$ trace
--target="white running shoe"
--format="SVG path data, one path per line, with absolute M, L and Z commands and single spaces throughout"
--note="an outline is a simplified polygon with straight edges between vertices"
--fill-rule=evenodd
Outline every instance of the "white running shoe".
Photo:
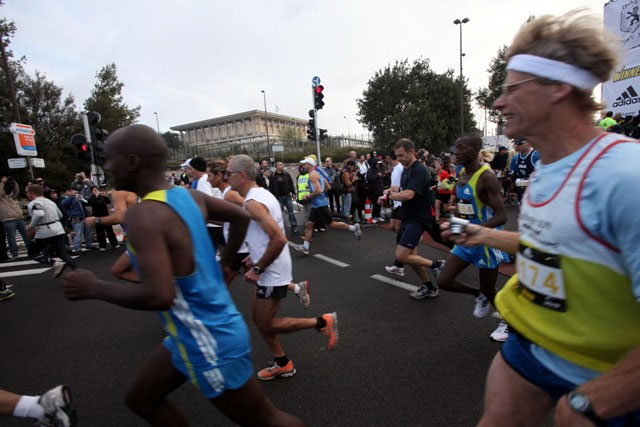
M 353 232 L 355 236 L 357 241 L 358 241 L 361 239 L 362 235 L 360 224 L 355 223 L 357 224 L 354 224 L 355 229 Z
M 396 265 L 391 265 L 393 266 L 385 266 L 386 271 L 390 273 L 395 274 L 401 277 L 403 277 L 405 273 L 404 272 L 404 268 L 395 266 Z
M 306 310 L 309 306 L 311 301 L 309 293 L 309 284 L 308 280 L 304 281 L 297 283 L 300 287 L 300 291 L 295 295 L 299 298 L 300 302 Z
M 475 306 L 473 311 L 473 315 L 477 318 L 481 318 L 488 314 L 490 309 L 490 305 L 488 299 L 480 292 L 476 298 L 475 302 Z
M 504 342 L 508 339 L 509 333 L 509 329 L 507 323 L 503 321 L 501 321 L 495 331 L 490 334 L 490 338 L 495 341 L 500 342 Z
M 64 270 L 67 266 L 67 263 L 63 261 L 55 261 L 53 265 L 53 275 L 54 279 L 58 278 L 64 271 Z
M 309 249 L 306 249 L 303 244 L 298 244 L 296 245 L 295 245 L 290 246 L 295 250 L 305 255 L 309 255 Z
M 67 387 L 63 385 L 59 385 L 40 396 L 38 403 L 43 408 L 45 413 L 43 417 L 36 422 L 37 426 L 58 427 L 69 427 L 77 425 L 76 412 L 71 407 L 71 396 Z

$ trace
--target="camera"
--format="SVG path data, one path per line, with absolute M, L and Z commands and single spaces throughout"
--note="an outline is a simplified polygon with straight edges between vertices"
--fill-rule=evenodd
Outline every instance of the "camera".
M 465 231 L 464 230 L 469 223 L 469 221 L 467 220 L 455 217 L 451 217 L 450 220 L 450 225 L 449 229 L 453 235 L 454 234 L 458 235 Z

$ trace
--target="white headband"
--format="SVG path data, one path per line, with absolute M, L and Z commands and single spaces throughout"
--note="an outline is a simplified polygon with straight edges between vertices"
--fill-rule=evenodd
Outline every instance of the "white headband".
M 592 91 L 601 80 L 589 72 L 570 64 L 538 56 L 526 54 L 519 54 L 512 57 L 506 67 L 506 71 L 517 71 L 565 83 L 587 91 Z

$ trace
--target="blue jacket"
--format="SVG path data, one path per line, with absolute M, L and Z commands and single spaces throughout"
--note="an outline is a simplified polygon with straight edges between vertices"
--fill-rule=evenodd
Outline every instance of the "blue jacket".
M 62 207 L 66 210 L 70 218 L 84 218 L 87 216 L 87 212 L 85 208 L 87 201 L 79 196 L 77 198 L 73 197 L 65 196 L 61 202 Z

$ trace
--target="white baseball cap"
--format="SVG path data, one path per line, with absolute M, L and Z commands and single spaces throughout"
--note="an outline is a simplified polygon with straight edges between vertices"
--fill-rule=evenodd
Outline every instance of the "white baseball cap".
M 181 168 L 184 169 L 190 166 L 190 164 L 191 158 L 187 159 L 182 165 L 181 163 Z
M 305 157 L 304 159 L 299 162 L 302 164 L 306 163 L 310 164 L 315 167 L 316 166 L 316 162 L 313 158 L 309 157 Z

